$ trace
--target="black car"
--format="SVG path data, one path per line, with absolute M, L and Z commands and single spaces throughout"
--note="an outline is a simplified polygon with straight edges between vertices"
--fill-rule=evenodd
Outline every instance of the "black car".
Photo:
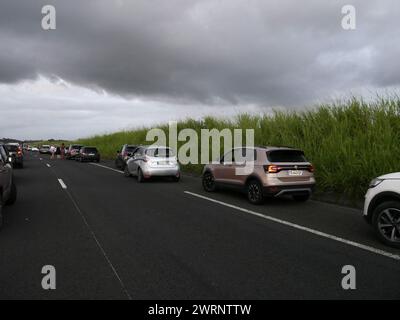
M 96 147 L 82 147 L 78 155 L 77 154 L 75 158 L 77 161 L 84 162 L 88 161 L 91 162 L 99 162 L 100 160 L 100 154 L 97 149 Z
M 18 144 L 9 143 L 4 145 L 5 148 L 8 152 L 12 159 L 12 166 L 14 167 L 23 168 L 24 162 L 24 157 L 22 149 Z
M 117 151 L 117 156 L 115 160 L 115 166 L 119 169 L 124 170 L 126 165 L 127 160 L 131 157 L 132 157 L 138 148 L 138 146 L 125 144 L 123 146 L 121 150 Z

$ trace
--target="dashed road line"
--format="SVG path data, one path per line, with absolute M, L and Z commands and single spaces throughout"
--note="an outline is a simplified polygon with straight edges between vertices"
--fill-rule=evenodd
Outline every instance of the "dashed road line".
M 256 216 L 260 218 L 278 223 L 322 237 L 342 243 L 376 254 L 390 258 L 395 260 L 400 261 L 400 256 L 389 252 L 366 245 L 362 244 L 326 233 L 313 229 L 293 223 L 270 216 L 263 214 L 234 205 L 221 201 L 214 199 L 195 193 L 188 191 L 183 192 L 187 194 L 199 198 L 221 205 L 240 211 Z
M 64 190 L 68 188 L 67 187 L 63 180 L 62 179 L 58 179 L 58 181 L 61 186 Z

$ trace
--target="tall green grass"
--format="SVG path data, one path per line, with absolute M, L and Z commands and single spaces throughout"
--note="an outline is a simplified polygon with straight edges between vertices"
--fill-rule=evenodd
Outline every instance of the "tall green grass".
M 308 159 L 315 165 L 319 191 L 328 191 L 346 195 L 354 199 L 361 199 L 370 180 L 375 177 L 389 172 L 400 171 L 400 98 L 394 98 L 378 98 L 371 102 L 366 102 L 361 99 L 353 98 L 347 101 L 319 106 L 311 110 L 300 112 L 285 112 L 277 111 L 272 114 L 253 115 L 247 114 L 242 114 L 230 120 L 223 120 L 211 117 L 207 117 L 201 120 L 186 120 L 178 123 L 178 129 L 189 128 L 195 129 L 200 137 L 200 129 L 226 128 L 233 129 L 255 129 L 255 145 L 262 145 L 292 146 L 304 150 Z M 78 141 L 86 145 L 96 145 L 104 156 L 113 158 L 117 150 L 125 143 L 134 144 L 150 144 L 145 140 L 148 128 L 120 132 L 104 135 L 99 135 Z M 188 165 L 183 169 L 200 173 L 202 165 Z M 157 127 L 168 131 L 168 124 Z

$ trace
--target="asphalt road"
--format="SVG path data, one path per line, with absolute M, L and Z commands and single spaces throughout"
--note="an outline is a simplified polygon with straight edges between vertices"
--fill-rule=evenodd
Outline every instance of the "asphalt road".
M 203 192 L 198 178 L 186 176 L 178 183 L 160 180 L 138 184 L 134 178 L 125 178 L 122 173 L 112 169 L 112 163 L 90 164 L 71 161 L 51 160 L 46 156 L 37 155 L 27 158 L 24 169 L 14 171 L 19 193 L 18 203 L 5 209 L 4 225 L 0 233 L 0 299 L 310 299 L 400 299 L 400 251 L 380 244 L 358 210 L 312 201 L 302 204 L 286 199 L 277 199 L 260 206 L 249 205 L 241 194 L 229 191 L 210 194 Z M 57 273 L 57 290 L 43 290 L 41 269 L 45 265 L 54 265 Z M 342 290 L 343 265 L 353 265 L 356 269 L 356 290 Z

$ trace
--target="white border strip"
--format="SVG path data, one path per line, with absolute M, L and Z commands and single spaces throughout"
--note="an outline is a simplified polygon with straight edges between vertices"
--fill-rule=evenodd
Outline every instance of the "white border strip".
M 184 191 L 184 193 L 215 203 L 238 210 L 261 218 L 281 224 L 316 235 L 329 239 L 333 240 L 364 250 L 380 255 L 399 261 L 400 261 L 400 256 L 395 254 L 372 247 L 342 238 L 313 229 L 309 228 L 296 224 L 276 218 L 243 208 L 230 204 L 188 191 Z
M 116 169 L 111 168 L 107 166 L 102 165 L 95 163 L 89 163 L 92 165 L 107 169 L 108 169 L 115 172 L 122 174 L 123 174 L 125 173 L 121 171 Z

